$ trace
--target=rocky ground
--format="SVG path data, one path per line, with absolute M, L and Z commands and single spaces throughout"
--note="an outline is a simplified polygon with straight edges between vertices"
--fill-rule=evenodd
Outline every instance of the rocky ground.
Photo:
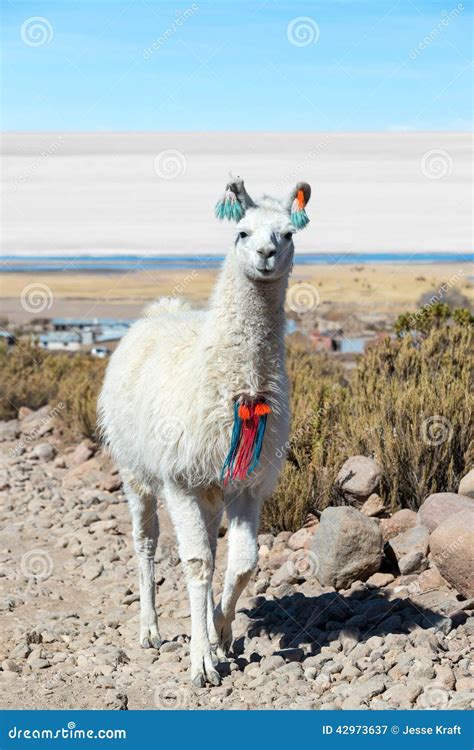
M 188 682 L 190 617 L 183 577 L 169 520 L 161 511 L 161 533 L 156 568 L 160 630 L 165 641 L 159 652 L 138 647 L 138 589 L 128 510 L 120 490 L 120 481 L 108 459 L 86 442 L 76 447 L 63 448 L 46 408 L 37 412 L 21 409 L 19 420 L 0 424 L 2 515 L 3 526 L 0 547 L 0 660 L 1 708 L 134 708 L 321 708 L 332 709 L 439 708 L 466 709 L 474 705 L 472 646 L 474 638 L 474 603 L 465 570 L 472 541 L 465 525 L 470 516 L 472 479 L 464 483 L 463 495 L 429 499 L 422 514 L 406 510 L 389 517 L 374 490 L 369 468 L 356 461 L 339 481 L 357 497 L 357 473 L 362 473 L 369 496 L 361 510 L 334 507 L 296 533 L 261 534 L 259 567 L 241 601 L 234 629 L 234 649 L 228 664 L 221 666 L 222 686 L 197 690 Z M 221 590 L 225 559 L 225 533 L 219 543 L 215 589 Z

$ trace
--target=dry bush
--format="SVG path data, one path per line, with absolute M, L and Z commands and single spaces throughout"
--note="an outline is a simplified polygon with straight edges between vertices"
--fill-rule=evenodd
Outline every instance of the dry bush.
M 314 512 L 341 500 L 334 487 L 334 480 L 342 464 L 349 456 L 359 454 L 375 457 L 382 465 L 384 478 L 382 494 L 386 504 L 394 510 L 403 507 L 417 509 L 428 494 L 438 491 L 456 491 L 460 478 L 471 467 L 474 456 L 472 417 L 473 400 L 471 387 L 472 345 L 471 331 L 465 326 L 451 325 L 432 330 L 425 339 L 414 339 L 410 334 L 399 340 L 386 339 L 365 353 L 347 385 L 343 385 L 340 371 L 328 372 L 327 362 L 317 357 L 290 351 L 289 361 L 292 385 L 292 433 L 290 447 L 290 462 L 285 468 L 276 492 L 264 508 L 263 527 L 273 531 L 298 529 L 308 512 Z
M 0 348 L 1 383 L 0 388 L 0 419 L 10 419 L 15 418 L 21 406 L 37 409 L 47 404 L 53 406 L 61 401 L 66 405 L 58 413 L 58 418 L 71 437 L 93 437 L 95 433 L 96 409 L 96 402 L 105 369 L 105 362 L 91 359 L 88 355 L 80 354 L 52 353 L 21 343 L 9 350 Z

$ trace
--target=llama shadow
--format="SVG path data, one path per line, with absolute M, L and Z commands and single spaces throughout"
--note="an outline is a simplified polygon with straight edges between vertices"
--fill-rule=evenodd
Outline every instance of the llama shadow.
M 249 609 L 241 610 L 253 621 L 248 630 L 249 637 L 268 636 L 274 638 L 279 635 L 279 649 L 274 650 L 275 655 L 284 649 L 304 649 L 304 654 L 295 652 L 293 657 L 297 660 L 318 654 L 323 647 L 339 639 L 342 631 L 348 630 L 348 636 L 354 640 L 354 645 L 364 642 L 373 636 L 385 636 L 390 633 L 407 635 L 414 629 L 431 629 L 446 634 L 453 627 L 463 624 L 467 615 L 461 611 L 457 612 L 453 619 L 442 613 L 414 603 L 408 598 L 388 598 L 383 590 L 374 589 L 363 591 L 355 591 L 344 595 L 334 592 L 309 597 L 300 592 L 288 594 L 279 599 L 267 600 Z M 239 657 L 244 651 L 244 637 L 234 641 L 234 654 Z M 259 654 L 254 654 L 250 661 L 259 660 Z M 292 659 L 291 652 L 285 652 L 287 656 Z

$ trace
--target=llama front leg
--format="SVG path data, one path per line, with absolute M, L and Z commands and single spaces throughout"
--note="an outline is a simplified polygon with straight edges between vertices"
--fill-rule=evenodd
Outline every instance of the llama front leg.
M 133 489 L 129 484 L 124 483 L 125 494 L 130 508 L 132 519 L 134 546 L 138 562 L 140 598 L 140 643 L 143 648 L 160 648 L 161 640 L 156 615 L 155 602 L 154 558 L 156 550 L 159 531 L 157 511 L 157 504 L 155 495 L 140 487 Z
M 235 617 L 236 604 L 251 576 L 258 560 L 258 551 L 257 538 L 261 501 L 249 491 L 245 490 L 237 494 L 231 494 L 226 500 L 226 509 L 229 525 L 227 536 L 228 540 L 228 558 L 223 591 L 221 602 L 215 610 L 214 621 L 219 637 L 220 645 L 224 652 L 228 652 L 232 643 L 232 623 Z
M 204 499 L 198 492 L 191 492 L 182 488 L 176 483 L 170 481 L 165 483 L 164 494 L 177 536 L 180 556 L 184 570 L 189 595 L 191 615 L 191 679 L 195 686 L 202 687 L 208 682 L 213 685 L 220 685 L 220 677 L 214 666 L 208 632 L 207 615 L 209 592 L 211 585 L 213 560 L 203 505 Z

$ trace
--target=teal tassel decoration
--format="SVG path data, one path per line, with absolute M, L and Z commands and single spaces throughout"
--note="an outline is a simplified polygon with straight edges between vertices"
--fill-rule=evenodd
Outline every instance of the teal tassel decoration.
M 291 215 L 291 220 L 296 229 L 299 230 L 303 229 L 309 222 L 309 219 L 304 208 L 303 209 L 299 209 L 295 211 L 292 210 Z
M 301 230 L 309 223 L 309 219 L 306 213 L 305 208 L 306 203 L 303 189 L 298 189 L 291 207 L 291 221 L 297 230 Z
M 227 188 L 221 200 L 215 205 L 215 215 L 220 220 L 226 219 L 237 222 L 242 218 L 244 212 L 234 192 Z

